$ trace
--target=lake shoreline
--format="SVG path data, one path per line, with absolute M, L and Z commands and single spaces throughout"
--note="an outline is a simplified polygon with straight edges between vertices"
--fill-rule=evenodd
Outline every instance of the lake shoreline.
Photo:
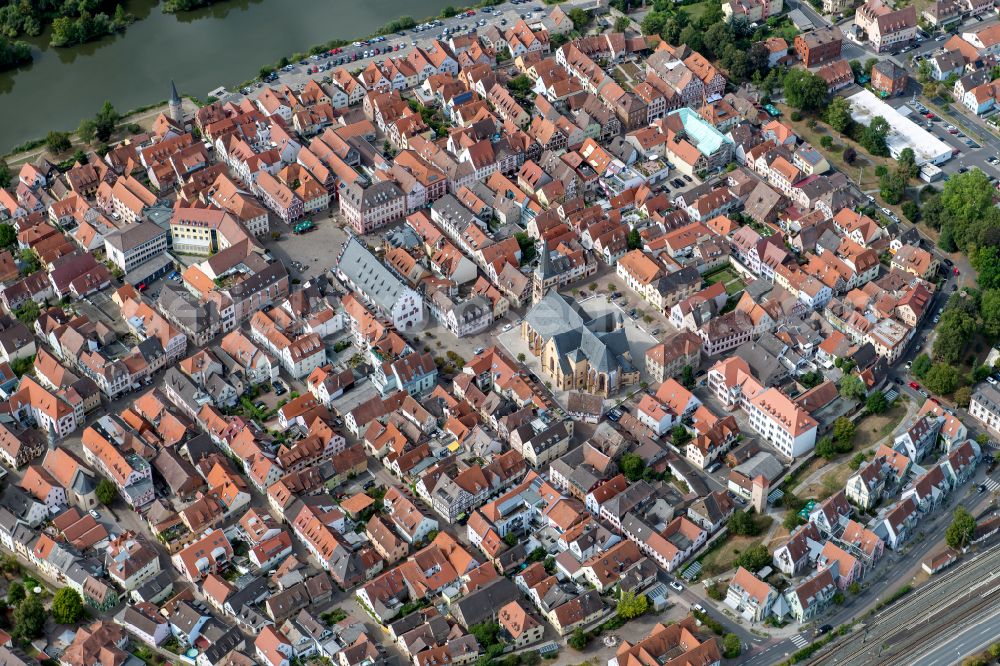
M 135 11 L 137 20 L 123 33 L 71 48 L 42 47 L 35 39 L 30 41 L 37 50 L 32 63 L 0 74 L 0 150 L 7 156 L 15 155 L 15 148 L 36 148 L 49 131 L 75 131 L 80 121 L 96 112 L 106 99 L 117 108 L 148 108 L 150 99 L 162 98 L 173 79 L 191 100 L 205 100 L 209 91 L 221 85 L 239 87 L 235 82 L 255 79 L 261 69 L 283 57 L 300 56 L 321 45 L 348 42 L 363 38 L 403 15 L 437 15 L 447 4 L 446 0 L 396 0 L 360 5 L 351 0 L 226 0 L 192 12 L 168 13 L 157 9 L 157 0 L 143 0 Z M 352 34 L 336 34 L 329 26 L 353 26 Z M 46 113 L 31 113 L 32 108 L 45 109 Z

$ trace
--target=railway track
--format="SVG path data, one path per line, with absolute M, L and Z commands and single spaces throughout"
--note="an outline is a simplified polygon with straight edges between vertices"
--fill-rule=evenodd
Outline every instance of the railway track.
M 813 664 L 848 664 L 860 666 L 867 664 L 906 664 L 928 641 L 941 634 L 943 628 L 959 625 L 987 608 L 994 607 L 1000 600 L 1000 546 L 994 546 L 925 585 L 866 622 L 828 649 L 819 651 L 808 663 Z

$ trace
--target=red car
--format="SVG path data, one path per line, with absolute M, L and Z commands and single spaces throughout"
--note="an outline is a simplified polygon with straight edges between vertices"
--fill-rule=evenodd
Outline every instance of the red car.
M 919 384 L 915 382 L 912 381 L 908 383 L 909 387 L 915 390 L 919 390 L 920 388 Z
M 940 405 L 940 401 L 935 397 L 934 398 L 933 396 L 929 398 L 929 400 L 938 405 Z
M 954 266 L 953 271 L 954 275 L 960 275 L 960 272 L 958 268 Z

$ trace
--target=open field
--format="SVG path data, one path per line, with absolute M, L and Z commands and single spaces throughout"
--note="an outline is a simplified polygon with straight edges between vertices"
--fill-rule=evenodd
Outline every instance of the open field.
M 821 121 L 817 122 L 816 126 L 810 129 L 807 124 L 808 115 L 804 115 L 801 121 L 791 121 L 792 109 L 785 104 L 777 104 L 782 113 L 781 121 L 793 128 L 800 137 L 811 144 L 824 155 L 833 167 L 844 173 L 853 181 L 860 184 L 861 189 L 866 191 L 879 189 L 879 179 L 875 173 L 875 168 L 880 165 L 892 169 L 895 165 L 895 161 L 889 158 L 874 157 L 858 144 L 847 137 L 838 133 Z M 848 165 L 843 159 L 843 148 L 848 145 L 854 148 L 857 153 L 857 157 L 852 165 Z M 823 148 L 820 142 L 822 137 L 828 135 L 833 139 L 833 148 L 829 149 Z
M 856 451 L 865 451 L 876 446 L 884 438 L 891 435 L 907 413 L 907 405 L 898 399 L 885 413 L 877 415 L 870 415 L 861 420 L 855 433 L 854 442 Z
M 693 22 L 705 14 L 711 4 L 714 4 L 709 0 L 704 0 L 703 2 L 683 6 L 679 9 L 689 16 Z
M 729 536 L 723 545 L 707 554 L 702 561 L 704 575 L 714 576 L 732 569 L 738 556 L 747 549 L 763 541 L 762 537 L 736 536 Z

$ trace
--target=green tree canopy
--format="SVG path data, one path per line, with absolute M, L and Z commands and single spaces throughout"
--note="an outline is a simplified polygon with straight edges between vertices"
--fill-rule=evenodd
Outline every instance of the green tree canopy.
M 863 382 L 859 376 L 851 374 L 845 374 L 841 379 L 839 383 L 839 391 L 841 396 L 847 399 L 856 400 L 863 400 L 866 396 L 867 390 Z
M 107 505 L 111 504 L 117 496 L 117 489 L 113 483 L 107 479 L 101 479 L 96 488 L 95 493 L 98 499 L 102 504 Z
M 935 363 L 927 374 L 924 379 L 924 383 L 927 388 L 935 394 L 944 395 L 950 395 L 958 388 L 961 380 L 961 375 L 959 370 L 953 365 L 946 363 Z
M 736 565 L 741 566 L 751 572 L 756 572 L 769 564 L 772 558 L 766 546 L 762 544 L 757 544 L 740 553 L 736 560 Z
M 974 518 L 964 506 L 959 506 L 955 511 L 953 515 L 953 521 L 946 530 L 945 538 L 946 542 L 951 548 L 960 549 L 967 545 L 972 536 L 976 526 L 976 522 Z
M 13 615 L 14 624 L 12 634 L 16 639 L 29 641 L 43 635 L 46 616 L 45 610 L 38 595 L 30 594 L 16 608 Z
M 622 455 L 619 461 L 619 467 L 628 480 L 633 482 L 638 481 L 642 478 L 645 467 L 645 463 L 641 457 L 633 453 L 627 453 Z
M 731 516 L 727 524 L 727 528 L 730 534 L 745 536 L 754 536 L 758 534 L 759 530 L 756 522 L 751 514 L 741 509 L 737 509 Z
M 11 606 L 15 606 L 25 599 L 26 593 L 23 585 L 19 581 L 14 581 L 8 586 L 7 593 L 7 603 Z
M 826 122 L 835 130 L 843 134 L 847 132 L 853 122 L 849 102 L 845 99 L 841 97 L 834 97 L 830 102 L 826 109 L 825 116 Z
M 932 362 L 929 356 L 925 353 L 920 353 L 912 362 L 910 370 L 913 375 L 919 378 L 923 378 L 925 376 L 932 366 Z
M 643 594 L 639 594 L 629 591 L 622 591 L 617 604 L 617 612 L 618 616 L 625 620 L 630 620 L 640 616 L 647 612 L 649 604 L 648 598 Z
M 888 403 L 882 391 L 876 391 L 869 396 L 866 401 L 866 410 L 872 414 L 882 414 L 888 407 Z
M 834 421 L 832 432 L 834 441 L 843 443 L 852 441 L 855 432 L 855 424 L 849 419 L 845 417 L 840 417 Z
M 723 639 L 723 656 L 729 659 L 736 658 L 741 654 L 742 646 L 740 638 L 735 633 L 727 633 Z
M 57 591 L 53 599 L 51 611 L 53 618 L 57 623 L 64 624 L 72 624 L 77 622 L 83 614 L 84 609 L 82 599 L 79 594 L 74 589 L 67 587 L 63 587 Z
M 819 76 L 801 68 L 792 68 L 786 73 L 783 80 L 784 92 L 789 105 L 800 110 L 813 110 L 823 108 L 826 104 L 828 93 L 826 82 Z

